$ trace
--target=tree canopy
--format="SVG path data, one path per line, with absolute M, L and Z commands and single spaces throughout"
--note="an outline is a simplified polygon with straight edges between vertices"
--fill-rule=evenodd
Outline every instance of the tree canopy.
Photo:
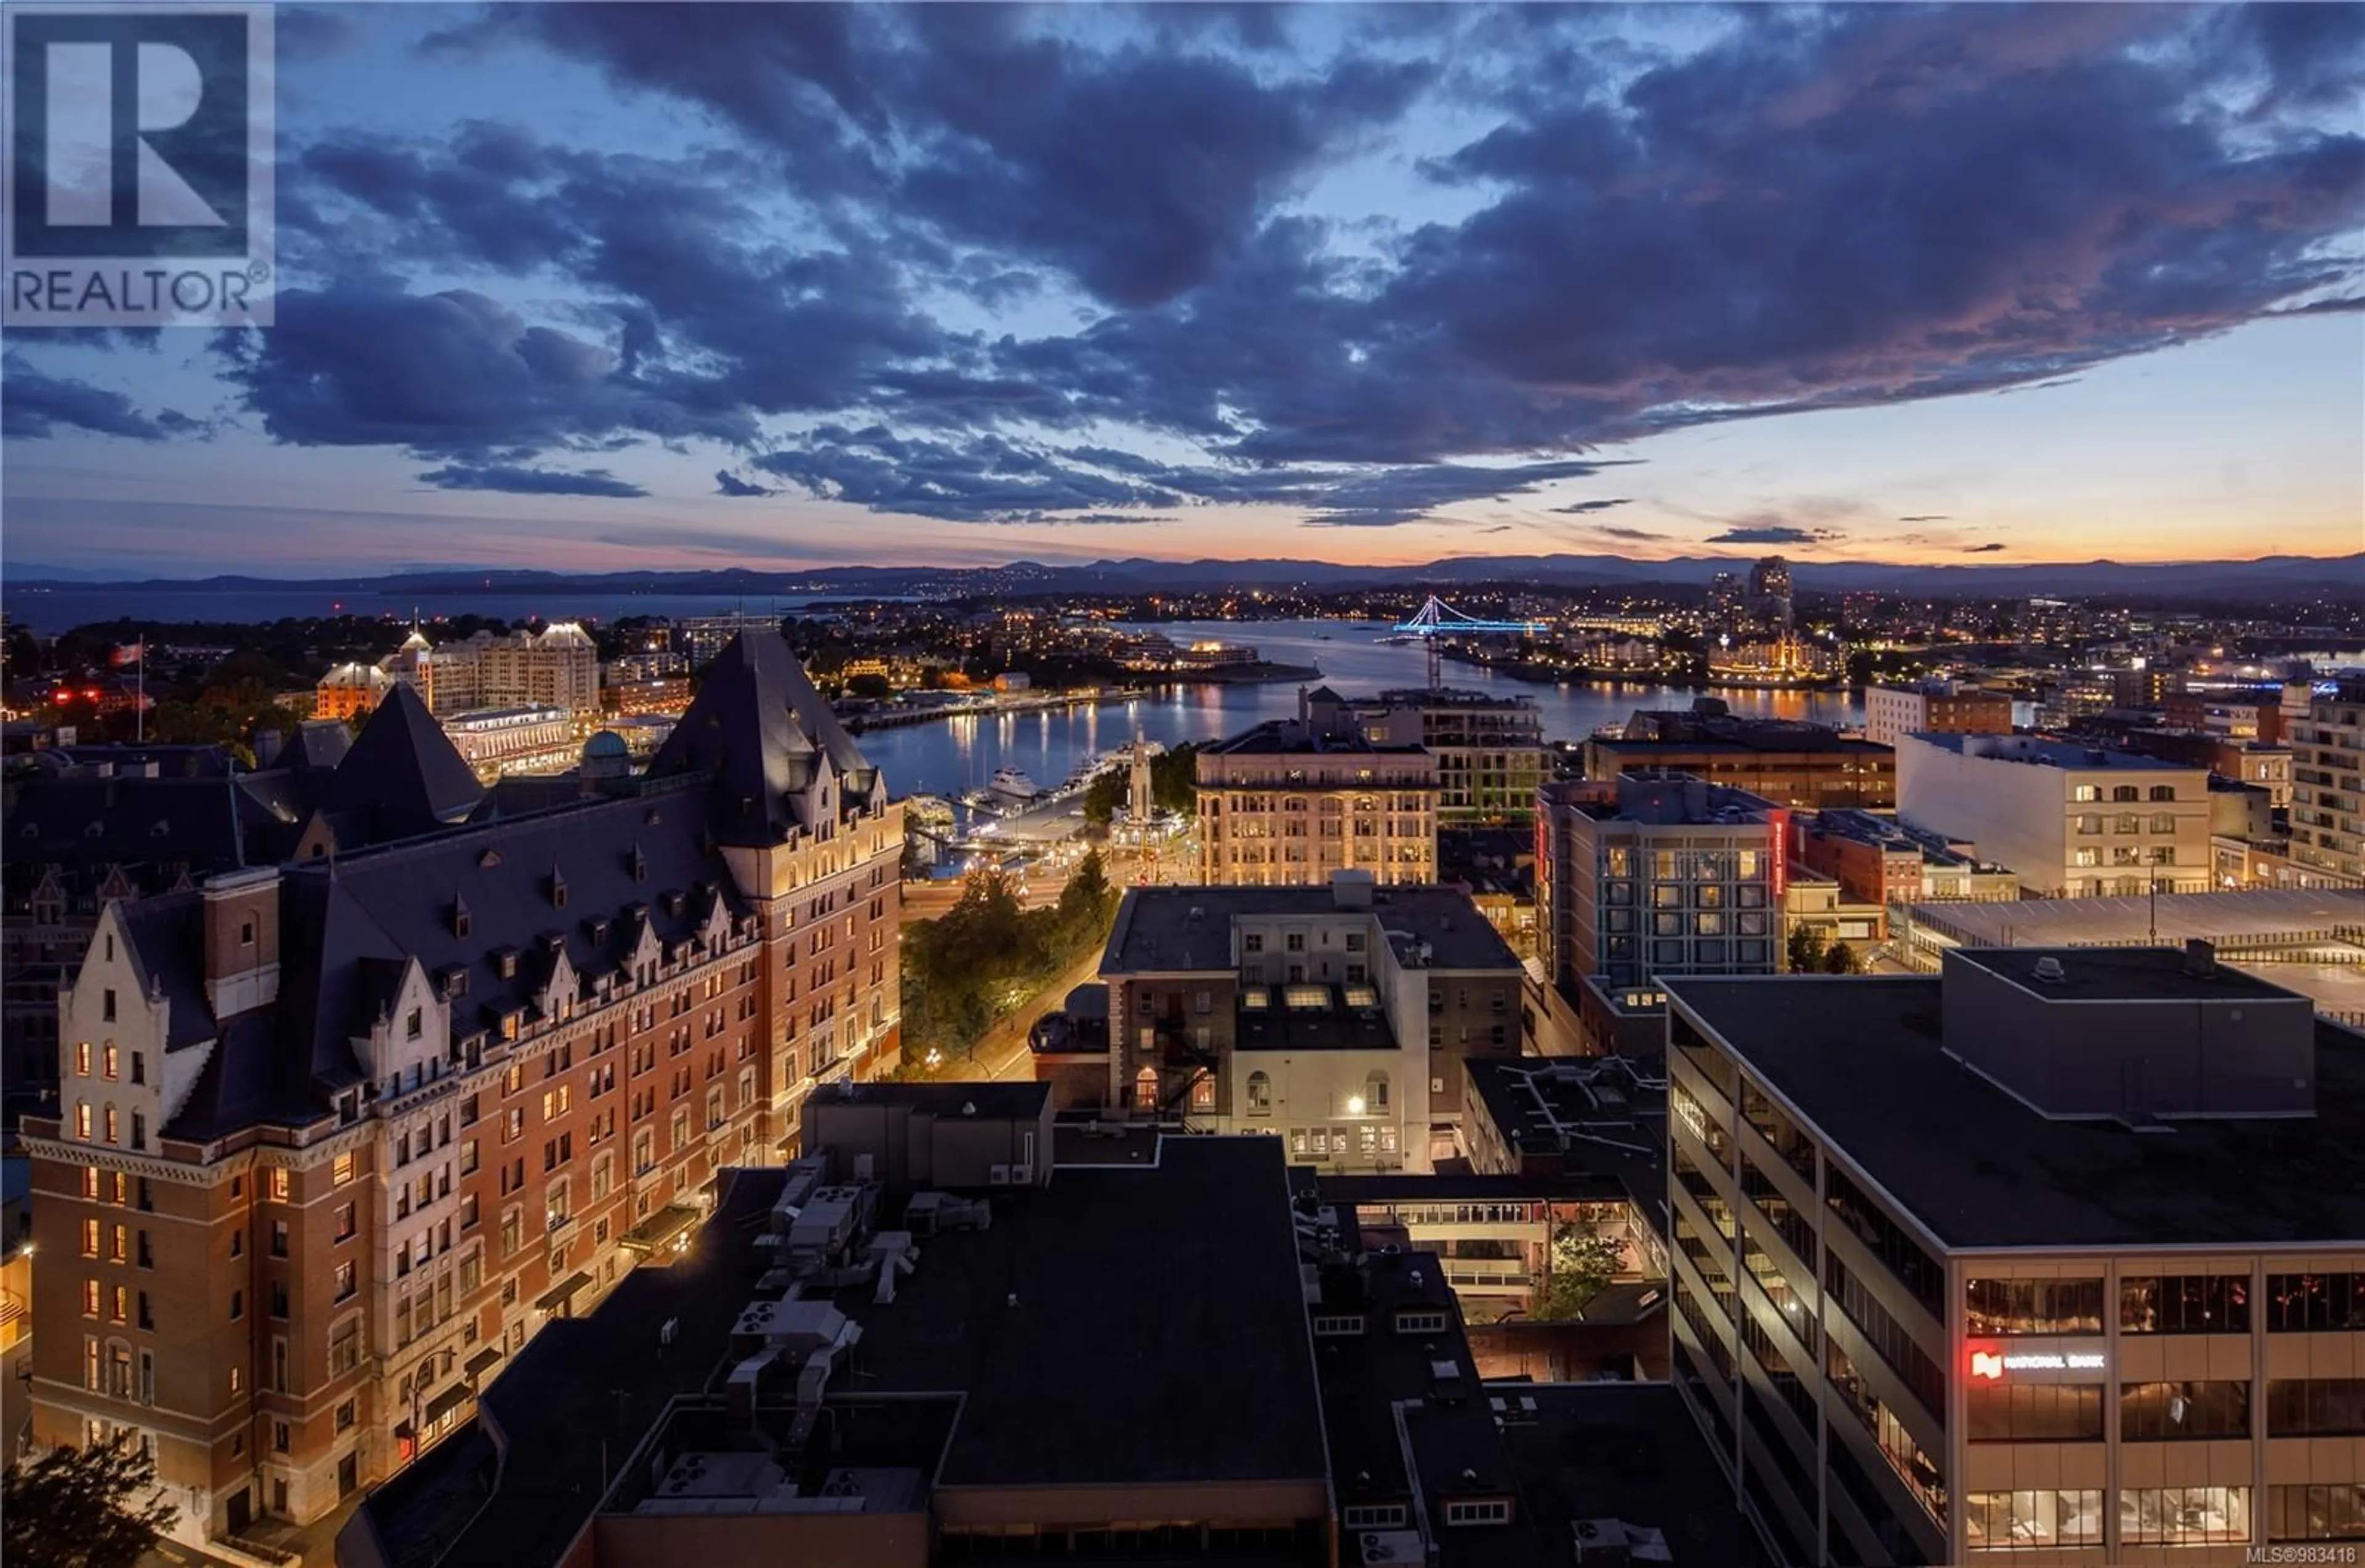
M 1801 924 L 1793 928 L 1787 941 L 1787 956 L 1790 972 L 1849 975 L 1866 973 L 1866 963 L 1859 953 L 1844 940 L 1827 942 L 1821 927 Z
M 79 1450 L 62 1446 L 37 1459 L 7 1468 L 0 1510 L 0 1557 L 13 1568 L 131 1568 L 177 1520 L 178 1513 L 157 1491 L 153 1460 L 123 1438 L 111 1444 Z
M 1195 813 L 1196 745 L 1179 745 L 1150 759 L 1152 801 L 1157 808 L 1186 818 Z M 1115 811 L 1127 803 L 1130 789 L 1130 768 L 1122 764 L 1101 771 L 1091 782 L 1084 796 L 1084 816 L 1089 826 L 1104 826 L 1112 821 Z
M 1612 1282 L 1623 1263 L 1623 1246 L 1617 1238 L 1602 1236 L 1594 1221 L 1570 1221 L 1555 1228 L 1551 1247 L 1550 1271 L 1531 1316 L 1540 1320 L 1559 1321 L 1578 1318 L 1586 1305 Z
M 945 915 L 907 928 L 902 959 L 905 1063 L 918 1062 L 933 1047 L 950 1057 L 970 1051 L 996 1020 L 1013 1011 L 1089 947 L 1104 939 L 1118 897 L 1096 850 L 1078 864 L 1054 905 L 1025 910 L 1010 876 L 992 868 L 970 875 L 960 899 Z

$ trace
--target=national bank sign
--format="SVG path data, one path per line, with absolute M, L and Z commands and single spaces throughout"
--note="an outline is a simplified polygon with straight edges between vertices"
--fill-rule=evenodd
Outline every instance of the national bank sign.
M 2097 1340 L 2010 1343 L 1974 1342 L 1967 1347 L 1967 1372 L 1974 1383 L 2068 1383 L 2101 1381 L 2107 1369 L 2107 1342 Z
M 7 137 L 4 319 L 9 328 L 271 325 L 275 285 L 272 16 L 268 5 L 202 5 L 149 7 L 29 4 L 7 7 L 5 43 Z

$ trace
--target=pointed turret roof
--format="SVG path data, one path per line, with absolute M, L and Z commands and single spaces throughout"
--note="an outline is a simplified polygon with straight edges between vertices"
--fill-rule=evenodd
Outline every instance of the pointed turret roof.
M 798 801 L 823 756 L 848 796 L 864 800 L 879 790 L 879 777 L 777 632 L 751 630 L 736 636 L 710 667 L 696 697 L 651 763 L 650 777 L 703 772 L 713 777 L 722 799 L 718 823 L 726 842 L 775 844 L 801 823 Z
M 339 763 L 322 804 L 329 812 L 366 812 L 375 819 L 373 838 L 428 830 L 464 820 L 484 795 L 484 788 L 411 686 L 397 683 L 376 706 Z

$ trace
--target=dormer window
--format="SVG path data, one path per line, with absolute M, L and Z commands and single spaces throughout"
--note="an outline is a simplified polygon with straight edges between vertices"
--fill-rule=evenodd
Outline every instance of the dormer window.
M 455 899 L 452 910 L 451 919 L 454 936 L 465 939 L 470 935 L 472 925 L 471 913 L 463 900 Z
M 515 949 L 504 947 L 496 954 L 496 962 L 499 974 L 504 980 L 512 979 L 516 976 L 518 955 Z
M 551 897 L 554 907 L 562 909 L 566 907 L 567 900 L 567 888 L 563 877 L 554 872 L 551 880 Z
M 480 857 L 478 863 L 480 868 L 495 868 L 500 865 L 500 857 L 496 851 L 488 848 Z
M 633 879 L 636 883 L 645 881 L 647 875 L 647 862 L 644 855 L 636 847 L 633 855 L 631 864 L 631 874 Z

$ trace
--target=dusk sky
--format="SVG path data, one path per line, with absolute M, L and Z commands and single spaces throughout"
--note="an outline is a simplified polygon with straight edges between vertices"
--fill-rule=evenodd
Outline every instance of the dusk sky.
M 1968 562 L 2200 558 L 2365 549 L 2365 6 L 1810 8 L 1644 7 L 334 7 L 279 17 L 279 324 L 243 335 L 7 336 L 5 366 L 5 561 L 151 576 L 459 564 L 596 569 L 1272 555 L 1383 562 L 1545 551 Z

